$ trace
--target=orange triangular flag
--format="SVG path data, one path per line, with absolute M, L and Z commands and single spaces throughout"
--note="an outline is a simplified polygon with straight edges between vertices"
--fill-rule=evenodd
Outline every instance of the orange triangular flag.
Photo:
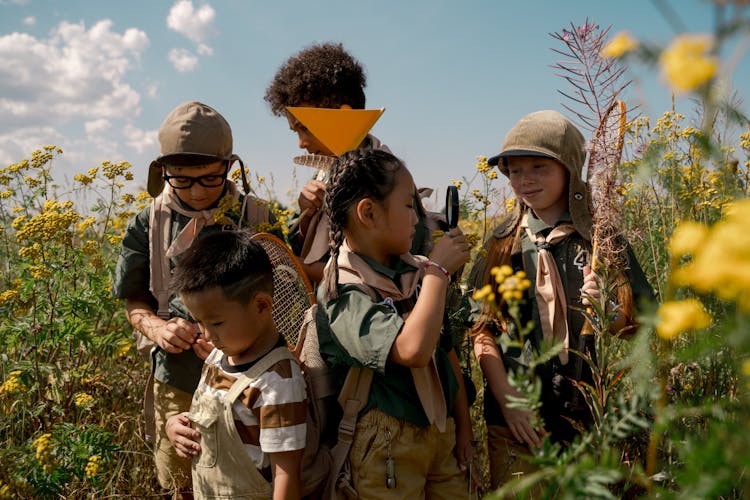
M 384 108 L 370 110 L 358 109 L 343 109 L 300 107 L 287 107 L 286 109 L 300 122 L 324 145 L 337 156 L 357 148 L 368 134 L 370 130 L 385 110 Z

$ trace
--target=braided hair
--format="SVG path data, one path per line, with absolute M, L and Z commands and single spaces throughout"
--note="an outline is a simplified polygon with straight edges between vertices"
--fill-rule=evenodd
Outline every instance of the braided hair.
M 333 165 L 325 196 L 324 207 L 330 226 L 329 239 L 330 261 L 323 278 L 328 299 L 337 298 L 338 270 L 337 261 L 341 244 L 344 239 L 343 231 L 347 226 L 349 209 L 365 197 L 380 202 L 384 201 L 395 188 L 397 174 L 407 168 L 402 161 L 390 153 L 378 149 L 364 150 L 349 151 L 336 159 Z

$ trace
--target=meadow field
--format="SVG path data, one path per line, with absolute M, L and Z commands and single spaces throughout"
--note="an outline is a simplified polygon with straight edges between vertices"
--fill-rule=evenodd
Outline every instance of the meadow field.
M 594 425 L 565 451 L 548 443 L 534 456 L 541 470 L 487 495 L 487 499 L 534 489 L 551 498 L 748 498 L 750 490 L 750 126 L 742 111 L 742 95 L 721 91 L 718 75 L 722 65 L 719 48 L 730 40 L 749 37 L 749 19 L 730 19 L 712 35 L 681 35 L 666 47 L 657 47 L 587 24 L 562 31 L 559 40 L 569 115 L 596 128 L 603 108 L 614 99 L 627 99 L 627 82 L 620 70 L 630 64 L 652 65 L 676 91 L 694 96 L 691 110 L 665 109 L 659 117 L 648 117 L 629 107 L 622 158 L 613 165 L 616 174 L 606 193 L 617 213 L 617 230 L 629 240 L 658 298 L 642 308 L 639 331 L 627 340 L 604 334 L 611 318 L 604 314 L 593 315 L 598 357 L 593 366 L 595 384 L 579 388 L 594 415 Z M 111 280 L 124 228 L 136 212 L 151 202 L 146 192 L 132 192 L 132 165 L 107 161 L 76 176 L 72 185 L 58 185 L 54 179 L 55 158 L 64 153 L 54 145 L 46 145 L 0 170 L 0 498 L 147 498 L 161 495 L 154 476 L 151 452 L 143 437 L 142 396 L 150 365 L 137 351 L 123 305 L 111 298 Z M 482 241 L 512 202 L 504 177 L 480 158 L 454 180 L 462 196 L 462 227 L 480 251 Z M 473 406 L 478 454 L 475 465 L 486 478 L 487 459 L 483 451 L 482 390 Z M 456 340 L 478 389 L 482 378 L 468 353 L 465 331 Z M 516 382 L 527 398 L 519 404 L 533 408 L 539 391 L 519 375 Z M 275 200 L 272 205 L 283 222 L 294 207 L 288 200 Z M 263 197 L 274 197 L 272 188 L 256 177 L 251 186 Z

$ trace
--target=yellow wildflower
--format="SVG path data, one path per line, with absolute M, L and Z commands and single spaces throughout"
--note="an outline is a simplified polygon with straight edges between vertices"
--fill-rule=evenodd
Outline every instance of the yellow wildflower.
M 51 474 L 55 469 L 54 459 L 51 453 L 52 449 L 52 443 L 51 441 L 52 437 L 51 433 L 45 433 L 40 436 L 31 443 L 37 448 L 35 453 L 37 459 L 43 467 L 44 471 L 48 474 Z
M 457 189 L 461 189 L 462 185 L 462 181 L 454 179 L 451 179 L 451 182 Z
M 658 312 L 659 322 L 656 327 L 657 334 L 663 339 L 667 340 L 671 340 L 681 333 L 693 330 L 705 328 L 709 326 L 711 322 L 711 317 L 704 309 L 700 301 L 696 299 L 690 298 L 679 301 L 667 301 L 660 306 Z
M 0 305 L 4 305 L 8 303 L 16 300 L 19 298 L 19 294 L 17 290 L 10 289 L 4 291 L 0 293 Z
M 93 396 L 92 396 L 87 393 L 80 392 L 82 393 L 77 393 L 74 397 L 74 403 L 77 407 L 84 408 L 90 406 L 94 400 Z
M 0 395 L 7 394 L 12 394 L 23 391 L 26 387 L 20 377 L 22 373 L 20 370 L 15 370 L 10 372 L 7 379 L 3 383 L 0 387 Z
M 678 259 L 686 255 L 692 255 L 704 242 L 708 233 L 708 228 L 703 224 L 693 221 L 687 221 L 678 225 L 671 237 L 669 243 L 669 252 L 673 259 Z
M 679 91 L 688 92 L 704 84 L 714 77 L 717 71 L 718 63 L 715 57 L 708 55 L 714 44 L 713 38 L 709 35 L 701 34 L 683 34 L 675 38 L 672 42 L 662 53 L 660 57 L 660 62 L 663 74 L 669 84 Z
M 494 267 L 490 270 L 490 274 L 494 276 L 495 280 L 498 284 L 502 283 L 505 279 L 513 274 L 513 269 L 508 265 L 503 265 L 498 267 Z
M 85 469 L 85 473 L 86 477 L 90 479 L 96 476 L 98 472 L 99 468 L 99 463 L 101 459 L 101 455 L 92 455 L 88 461 Z
M 93 225 L 96 221 L 95 217 L 91 216 L 87 217 L 77 224 L 77 231 L 82 234 L 83 233 L 88 229 L 93 226 Z
M 492 169 L 492 167 L 488 164 L 487 159 L 485 156 L 480 156 L 475 157 L 477 158 L 476 168 L 479 172 L 484 174 L 485 173 Z
M 93 180 L 93 178 L 80 173 L 79 173 L 74 176 L 75 181 L 80 183 L 85 186 L 90 184 Z
M 691 287 L 702 293 L 712 293 L 721 299 L 736 301 L 741 310 L 750 312 L 750 199 L 734 202 L 726 206 L 724 218 L 710 228 L 702 246 L 696 249 L 692 261 L 674 270 L 673 277 L 676 284 Z
M 494 302 L 495 298 L 495 294 L 494 294 L 492 286 L 488 284 L 480 289 L 475 291 L 472 298 L 477 301 Z
M 638 40 L 632 37 L 628 32 L 623 31 L 616 34 L 609 43 L 604 46 L 599 55 L 604 58 L 619 58 L 637 48 L 639 44 Z
M 749 390 L 750 388 L 750 358 L 747 359 L 742 362 L 742 370 L 743 374 L 748 378 L 747 386 Z

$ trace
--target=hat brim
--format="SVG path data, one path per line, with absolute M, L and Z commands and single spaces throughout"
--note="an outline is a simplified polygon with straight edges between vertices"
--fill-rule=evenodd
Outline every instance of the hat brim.
M 199 153 L 190 153 L 182 152 L 163 155 L 157 158 L 157 162 L 165 165 L 174 166 L 183 166 L 187 167 L 192 166 L 200 166 L 205 165 L 219 161 L 226 161 L 232 158 L 225 158 L 207 154 Z
M 496 166 L 500 165 L 501 158 L 526 156 L 547 158 L 552 159 L 559 160 L 556 157 L 542 152 L 530 150 L 508 150 L 489 158 L 487 161 L 488 165 L 492 166 Z

